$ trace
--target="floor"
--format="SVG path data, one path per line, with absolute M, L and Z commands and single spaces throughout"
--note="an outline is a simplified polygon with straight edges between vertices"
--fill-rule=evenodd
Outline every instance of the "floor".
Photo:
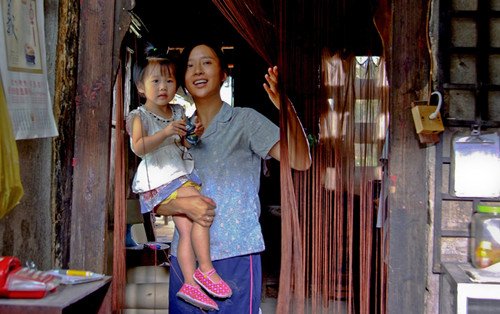
M 171 217 L 169 216 L 156 216 L 155 219 L 155 231 L 157 239 L 158 242 L 169 243 L 171 242 L 173 237 L 175 226 L 173 221 Z
M 276 311 L 276 307 L 277 299 L 275 298 L 264 298 L 261 303 L 261 308 L 260 306 L 261 312 L 263 314 L 274 314 Z
M 270 275 L 265 272 L 266 267 L 263 264 L 263 286 L 261 308 L 261 314 L 274 314 L 276 311 L 278 288 L 278 278 L 273 274 Z M 161 217 L 155 217 L 154 223 L 157 242 L 162 243 L 170 243 L 173 237 L 175 226 L 172 219 L 168 217 L 159 216 Z M 332 302 L 328 309 L 323 309 L 328 313 L 333 313 L 332 310 L 336 313 L 346 313 L 344 302 L 336 303 Z M 146 243 L 145 236 L 133 232 L 134 239 L 138 242 L 142 243 Z M 310 304 L 307 306 L 309 310 L 306 309 L 306 313 L 311 313 Z

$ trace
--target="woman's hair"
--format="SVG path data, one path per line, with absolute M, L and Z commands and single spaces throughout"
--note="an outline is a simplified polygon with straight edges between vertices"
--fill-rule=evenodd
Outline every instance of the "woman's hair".
M 228 74 L 229 70 L 227 61 L 224 54 L 222 50 L 222 46 L 213 42 L 206 40 L 200 40 L 202 41 L 197 41 L 190 44 L 184 48 L 180 56 L 179 64 L 178 69 L 179 77 L 181 78 L 179 82 L 183 89 L 185 90 L 185 84 L 184 77 L 187 67 L 189 56 L 192 50 L 199 45 L 203 45 L 207 46 L 212 49 L 215 53 L 219 61 L 221 68 L 224 73 Z
M 167 71 L 174 70 L 173 74 L 176 79 L 178 83 L 183 81 L 183 76 L 181 80 L 178 74 L 183 72 L 177 71 L 177 66 L 176 62 L 172 57 L 168 55 L 168 50 L 166 51 L 163 49 L 156 47 L 151 44 L 147 44 L 144 51 L 144 55 L 138 59 L 134 66 L 133 73 L 133 79 L 135 84 L 138 84 L 143 81 L 145 70 L 149 64 L 156 64 L 160 66 L 166 66 Z

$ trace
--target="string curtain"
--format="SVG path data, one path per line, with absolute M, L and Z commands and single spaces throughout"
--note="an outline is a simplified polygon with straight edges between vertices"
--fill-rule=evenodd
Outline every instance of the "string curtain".
M 280 164 L 282 232 L 281 247 L 281 263 L 277 313 L 327 313 L 336 312 L 359 313 L 385 313 L 388 242 L 386 238 L 384 207 L 379 205 L 384 198 L 384 168 L 382 149 L 386 139 L 388 115 L 388 88 L 384 58 L 373 58 L 369 49 L 366 58 L 356 58 L 359 32 L 353 36 L 347 18 L 340 22 L 335 17 L 344 15 L 354 3 L 346 0 L 334 2 L 323 0 L 301 1 L 249 1 L 212 0 L 231 24 L 269 65 L 278 64 L 282 87 L 291 97 L 305 127 L 310 142 L 313 163 L 309 171 L 292 173 L 288 164 L 286 141 L 287 110 L 280 110 L 281 148 L 282 159 Z M 390 37 L 388 31 L 390 6 L 384 4 L 376 13 L 378 35 L 382 36 L 385 48 Z
M 382 183 L 384 168 L 381 161 L 388 125 L 388 83 L 386 77 L 384 58 L 374 57 L 357 57 L 353 54 L 343 55 L 324 48 L 321 56 L 323 110 L 319 113 L 318 142 L 312 149 L 313 164 L 310 172 L 296 183 L 306 192 L 299 197 L 309 200 L 300 202 L 301 222 L 305 241 L 305 267 L 308 271 L 305 279 L 310 289 L 306 297 L 311 300 L 312 313 L 328 312 L 333 307 L 337 312 L 356 313 L 385 313 L 386 269 L 385 258 L 387 253 L 386 230 L 381 227 L 385 218 L 384 209 L 378 206 L 379 200 L 383 195 Z
M 276 313 L 289 313 L 294 309 L 299 312 L 304 312 L 304 282 L 302 276 L 304 271 L 303 264 L 302 248 L 296 195 L 294 190 L 288 152 L 287 131 L 288 108 L 281 108 L 280 113 L 280 163 L 282 238 L 287 240 L 281 242 L 280 286 Z M 280 70 L 280 89 L 287 91 L 287 74 L 286 34 L 285 30 L 287 22 L 286 1 L 282 0 L 270 1 L 233 1 L 213 0 L 214 4 L 239 33 L 260 56 L 266 61 L 269 66 L 277 65 Z M 283 107 L 288 105 L 286 93 L 281 93 L 281 103 Z
M 274 65 L 277 61 L 278 53 L 277 38 L 278 34 L 277 29 L 277 19 L 280 17 L 275 14 L 276 10 L 275 5 L 277 0 L 265 1 L 236 1 L 212 0 L 213 3 L 230 23 L 267 64 Z

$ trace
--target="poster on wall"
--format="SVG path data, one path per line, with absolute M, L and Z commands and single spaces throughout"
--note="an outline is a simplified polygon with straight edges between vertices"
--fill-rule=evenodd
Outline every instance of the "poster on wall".
M 17 140 L 58 136 L 48 85 L 45 57 L 45 43 L 43 5 L 43 0 L 0 0 L 0 42 L 4 44 L 0 45 L 0 69 L 3 80 L 3 85 L 7 100 L 10 117 L 12 121 L 14 136 Z

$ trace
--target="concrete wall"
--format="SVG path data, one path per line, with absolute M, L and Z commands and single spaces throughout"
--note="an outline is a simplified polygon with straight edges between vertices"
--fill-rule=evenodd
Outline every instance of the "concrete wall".
M 23 263 L 29 259 L 33 260 L 39 269 L 45 270 L 51 268 L 53 264 L 52 253 L 52 240 L 53 234 L 52 227 L 51 188 L 52 139 L 47 137 L 42 139 L 22 140 L 17 141 L 20 163 L 22 183 L 25 193 L 18 205 L 0 221 L 0 247 L 2 256 L 17 256 Z M 44 0 L 45 18 L 45 33 L 49 87 L 52 96 L 54 93 L 54 77 L 55 49 L 57 42 L 58 0 Z

